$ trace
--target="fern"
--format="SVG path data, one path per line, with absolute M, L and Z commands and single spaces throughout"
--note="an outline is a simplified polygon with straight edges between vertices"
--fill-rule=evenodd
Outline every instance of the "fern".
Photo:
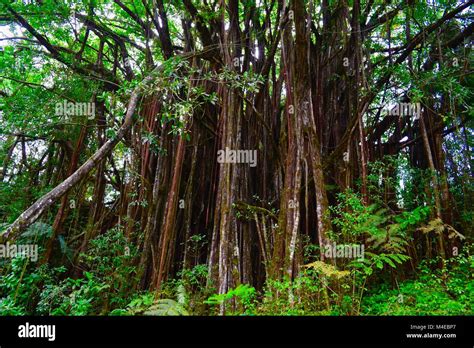
M 325 263 L 321 261 L 316 261 L 311 263 L 304 266 L 304 267 L 309 268 L 311 268 L 315 270 L 319 273 L 329 278 L 340 279 L 341 279 L 350 275 L 350 271 L 341 271 L 339 270 L 334 266 L 330 264 Z
M 419 207 L 409 212 L 402 212 L 401 214 L 392 216 L 386 214 L 387 211 L 383 209 L 375 212 L 375 216 L 381 214 L 385 216 L 385 219 L 374 220 L 385 222 L 391 220 L 396 221 L 380 228 L 368 230 L 370 235 L 367 241 L 373 244 L 373 249 L 396 254 L 405 253 L 408 242 L 409 230 L 413 231 L 413 227 L 419 224 L 426 219 L 430 211 L 429 207 Z
M 180 284 L 177 288 L 177 299 L 179 304 L 183 306 L 187 305 L 188 301 L 188 294 L 187 294 L 185 286 L 182 284 Z
M 253 314 L 255 310 L 256 292 L 255 288 L 247 284 L 240 284 L 234 289 L 230 289 L 227 293 L 221 294 L 215 294 L 209 297 L 204 303 L 212 305 L 219 305 L 229 300 L 236 298 L 240 304 L 243 308 L 243 314 Z M 235 314 L 230 312 L 229 314 Z
M 358 269 L 363 272 L 366 276 L 370 276 L 374 270 L 374 266 L 379 269 L 383 269 L 386 264 L 393 268 L 396 268 L 396 264 L 401 264 L 406 261 L 410 259 L 410 257 L 406 255 L 397 253 L 388 254 L 384 253 L 378 254 L 367 252 L 365 254 L 366 257 L 363 259 L 353 261 L 348 265 L 354 269 Z
M 183 306 L 177 302 L 171 299 L 161 299 L 151 306 L 145 311 L 144 310 L 143 315 L 148 316 L 185 316 L 190 315 Z
M 155 300 L 155 293 L 146 293 L 132 300 L 128 305 L 126 309 L 118 309 L 111 312 L 110 315 L 134 315 L 157 316 L 185 316 L 189 315 L 183 304 L 177 302 L 171 299 L 163 299 Z
M 425 234 L 429 234 L 429 233 L 433 232 L 438 235 L 444 233 L 444 231 L 448 231 L 448 236 L 450 239 L 457 238 L 461 240 L 465 239 L 465 236 L 460 233 L 450 225 L 448 224 L 443 223 L 443 221 L 439 218 L 437 218 L 432 220 L 425 226 L 419 228 L 418 230 Z
M 41 222 L 36 222 L 30 226 L 26 231 L 21 234 L 21 239 L 25 240 L 26 241 L 31 241 L 40 240 L 44 238 L 48 238 L 51 236 L 52 232 L 52 226 Z
M 204 303 L 213 305 L 220 304 L 227 300 L 233 299 L 235 297 L 243 299 L 251 297 L 255 294 L 255 289 L 247 284 L 241 284 L 235 288 L 230 290 L 226 293 L 222 294 L 216 294 L 209 297 Z

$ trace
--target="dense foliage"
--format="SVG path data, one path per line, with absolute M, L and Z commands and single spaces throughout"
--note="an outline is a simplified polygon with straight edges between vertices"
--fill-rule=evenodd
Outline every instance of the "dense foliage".
M 472 148 L 474 144 L 472 52 L 474 0 L 227 0 L 223 1 L 171 0 L 0 0 L 0 315 L 474 315 L 474 192 Z M 15 255 L 11 250 L 22 247 L 31 254 Z

